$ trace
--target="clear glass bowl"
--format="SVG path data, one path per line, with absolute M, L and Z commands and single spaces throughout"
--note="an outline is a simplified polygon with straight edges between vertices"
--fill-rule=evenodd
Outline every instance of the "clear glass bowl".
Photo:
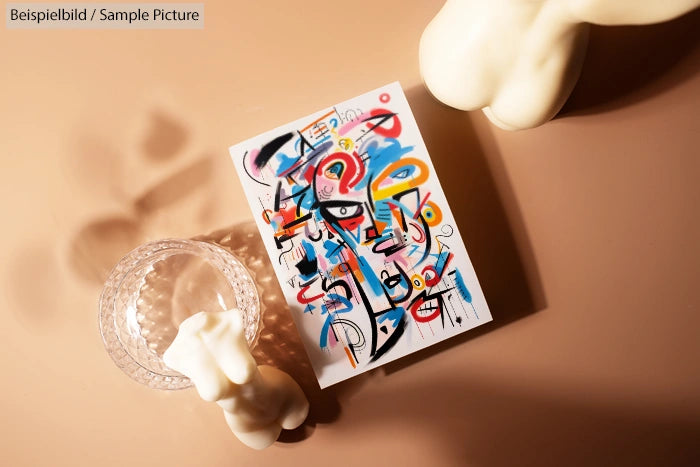
M 157 389 L 180 389 L 193 385 L 187 377 L 166 366 L 162 360 L 162 355 L 175 338 L 179 324 L 188 317 L 200 311 L 224 311 L 235 307 L 243 312 L 246 337 L 251 350 L 258 339 L 260 324 L 260 302 L 253 275 L 231 252 L 215 244 L 194 240 L 169 239 L 144 244 L 128 254 L 115 266 L 105 284 L 99 303 L 99 327 L 107 351 L 119 368 L 136 381 Z

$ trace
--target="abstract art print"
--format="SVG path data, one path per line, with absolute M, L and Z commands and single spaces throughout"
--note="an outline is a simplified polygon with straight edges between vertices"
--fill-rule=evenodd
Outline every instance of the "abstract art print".
M 490 321 L 491 316 L 461 237 L 414 118 L 399 83 L 393 83 L 230 147 L 230 152 L 263 239 L 321 388 L 338 382 Z

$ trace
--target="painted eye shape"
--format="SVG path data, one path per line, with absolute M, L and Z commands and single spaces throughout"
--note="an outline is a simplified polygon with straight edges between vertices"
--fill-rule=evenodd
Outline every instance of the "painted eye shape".
M 402 276 L 399 274 L 396 275 L 387 277 L 387 278 L 383 280 L 384 285 L 389 289 L 393 289 L 399 285 L 403 283 Z
M 396 172 L 392 174 L 391 175 L 392 178 L 400 179 L 404 179 L 409 177 L 410 173 L 409 169 L 404 169 Z
M 343 219 L 350 218 L 358 216 L 362 213 L 362 206 L 359 204 L 354 205 L 328 206 L 325 209 L 329 214 L 337 219 Z
M 339 180 L 345 170 L 345 165 L 340 161 L 332 164 L 327 168 L 325 169 L 324 174 L 327 178 L 332 179 Z

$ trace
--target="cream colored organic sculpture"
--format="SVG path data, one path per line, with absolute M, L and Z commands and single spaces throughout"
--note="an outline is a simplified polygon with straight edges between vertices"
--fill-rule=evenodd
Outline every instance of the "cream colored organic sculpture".
M 463 110 L 482 109 L 493 123 L 504 129 L 513 130 L 535 127 L 549 120 L 560 110 L 578 79 L 586 48 L 589 24 L 612 25 L 646 24 L 665 21 L 689 12 L 700 5 L 700 0 L 448 0 L 423 33 L 419 54 L 421 72 L 426 85 L 435 97 L 448 105 Z
M 282 429 L 293 429 L 302 424 L 308 414 L 309 404 L 301 388 L 288 374 L 269 366 L 258 366 L 250 353 L 244 333 L 243 321 L 239 310 L 234 309 L 223 312 L 197 313 L 181 323 L 176 338 L 164 354 L 163 361 L 170 367 L 189 377 L 204 400 L 215 401 L 224 411 L 225 418 L 232 432 L 245 444 L 255 449 L 263 449 L 274 443 Z

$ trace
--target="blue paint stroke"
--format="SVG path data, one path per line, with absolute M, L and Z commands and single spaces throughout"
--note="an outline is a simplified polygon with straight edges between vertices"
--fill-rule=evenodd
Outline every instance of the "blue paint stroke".
M 455 268 L 455 283 L 458 291 L 460 295 L 467 303 L 471 305 L 471 309 L 472 308 L 477 319 L 479 319 L 479 316 L 472 302 L 472 297 L 467 287 L 459 270 Z
M 365 280 L 369 285 L 373 293 L 378 297 L 383 295 L 383 290 L 382 283 L 377 276 L 375 272 L 371 266 L 364 257 L 358 255 L 357 260 L 360 270 L 364 276 Z
M 298 156 L 290 157 L 285 154 L 280 152 L 276 156 L 279 163 L 275 175 L 278 177 L 283 173 L 292 167 L 298 160 Z
M 325 258 L 330 260 L 332 264 L 338 264 L 343 261 L 341 254 L 343 249 L 343 245 L 342 245 L 330 240 L 324 240 L 323 245 L 326 251 L 324 255 Z
M 464 281 L 460 271 L 457 268 L 455 271 L 455 281 L 457 289 L 461 297 L 468 303 L 472 304 L 472 297 Z
M 436 256 L 437 258 L 434 267 L 437 273 L 438 277 L 442 277 L 444 269 L 447 263 L 448 258 L 450 254 L 448 250 L 444 250 L 444 251 L 438 254 L 431 254 L 431 256 Z M 463 283 L 462 276 L 457 269 L 456 274 Z M 471 296 L 465 286 L 466 291 L 471 301 Z
M 387 320 L 390 320 L 393 328 L 396 328 L 405 314 L 405 309 L 402 307 L 397 307 L 379 316 L 377 320 L 378 323 L 381 323 Z

